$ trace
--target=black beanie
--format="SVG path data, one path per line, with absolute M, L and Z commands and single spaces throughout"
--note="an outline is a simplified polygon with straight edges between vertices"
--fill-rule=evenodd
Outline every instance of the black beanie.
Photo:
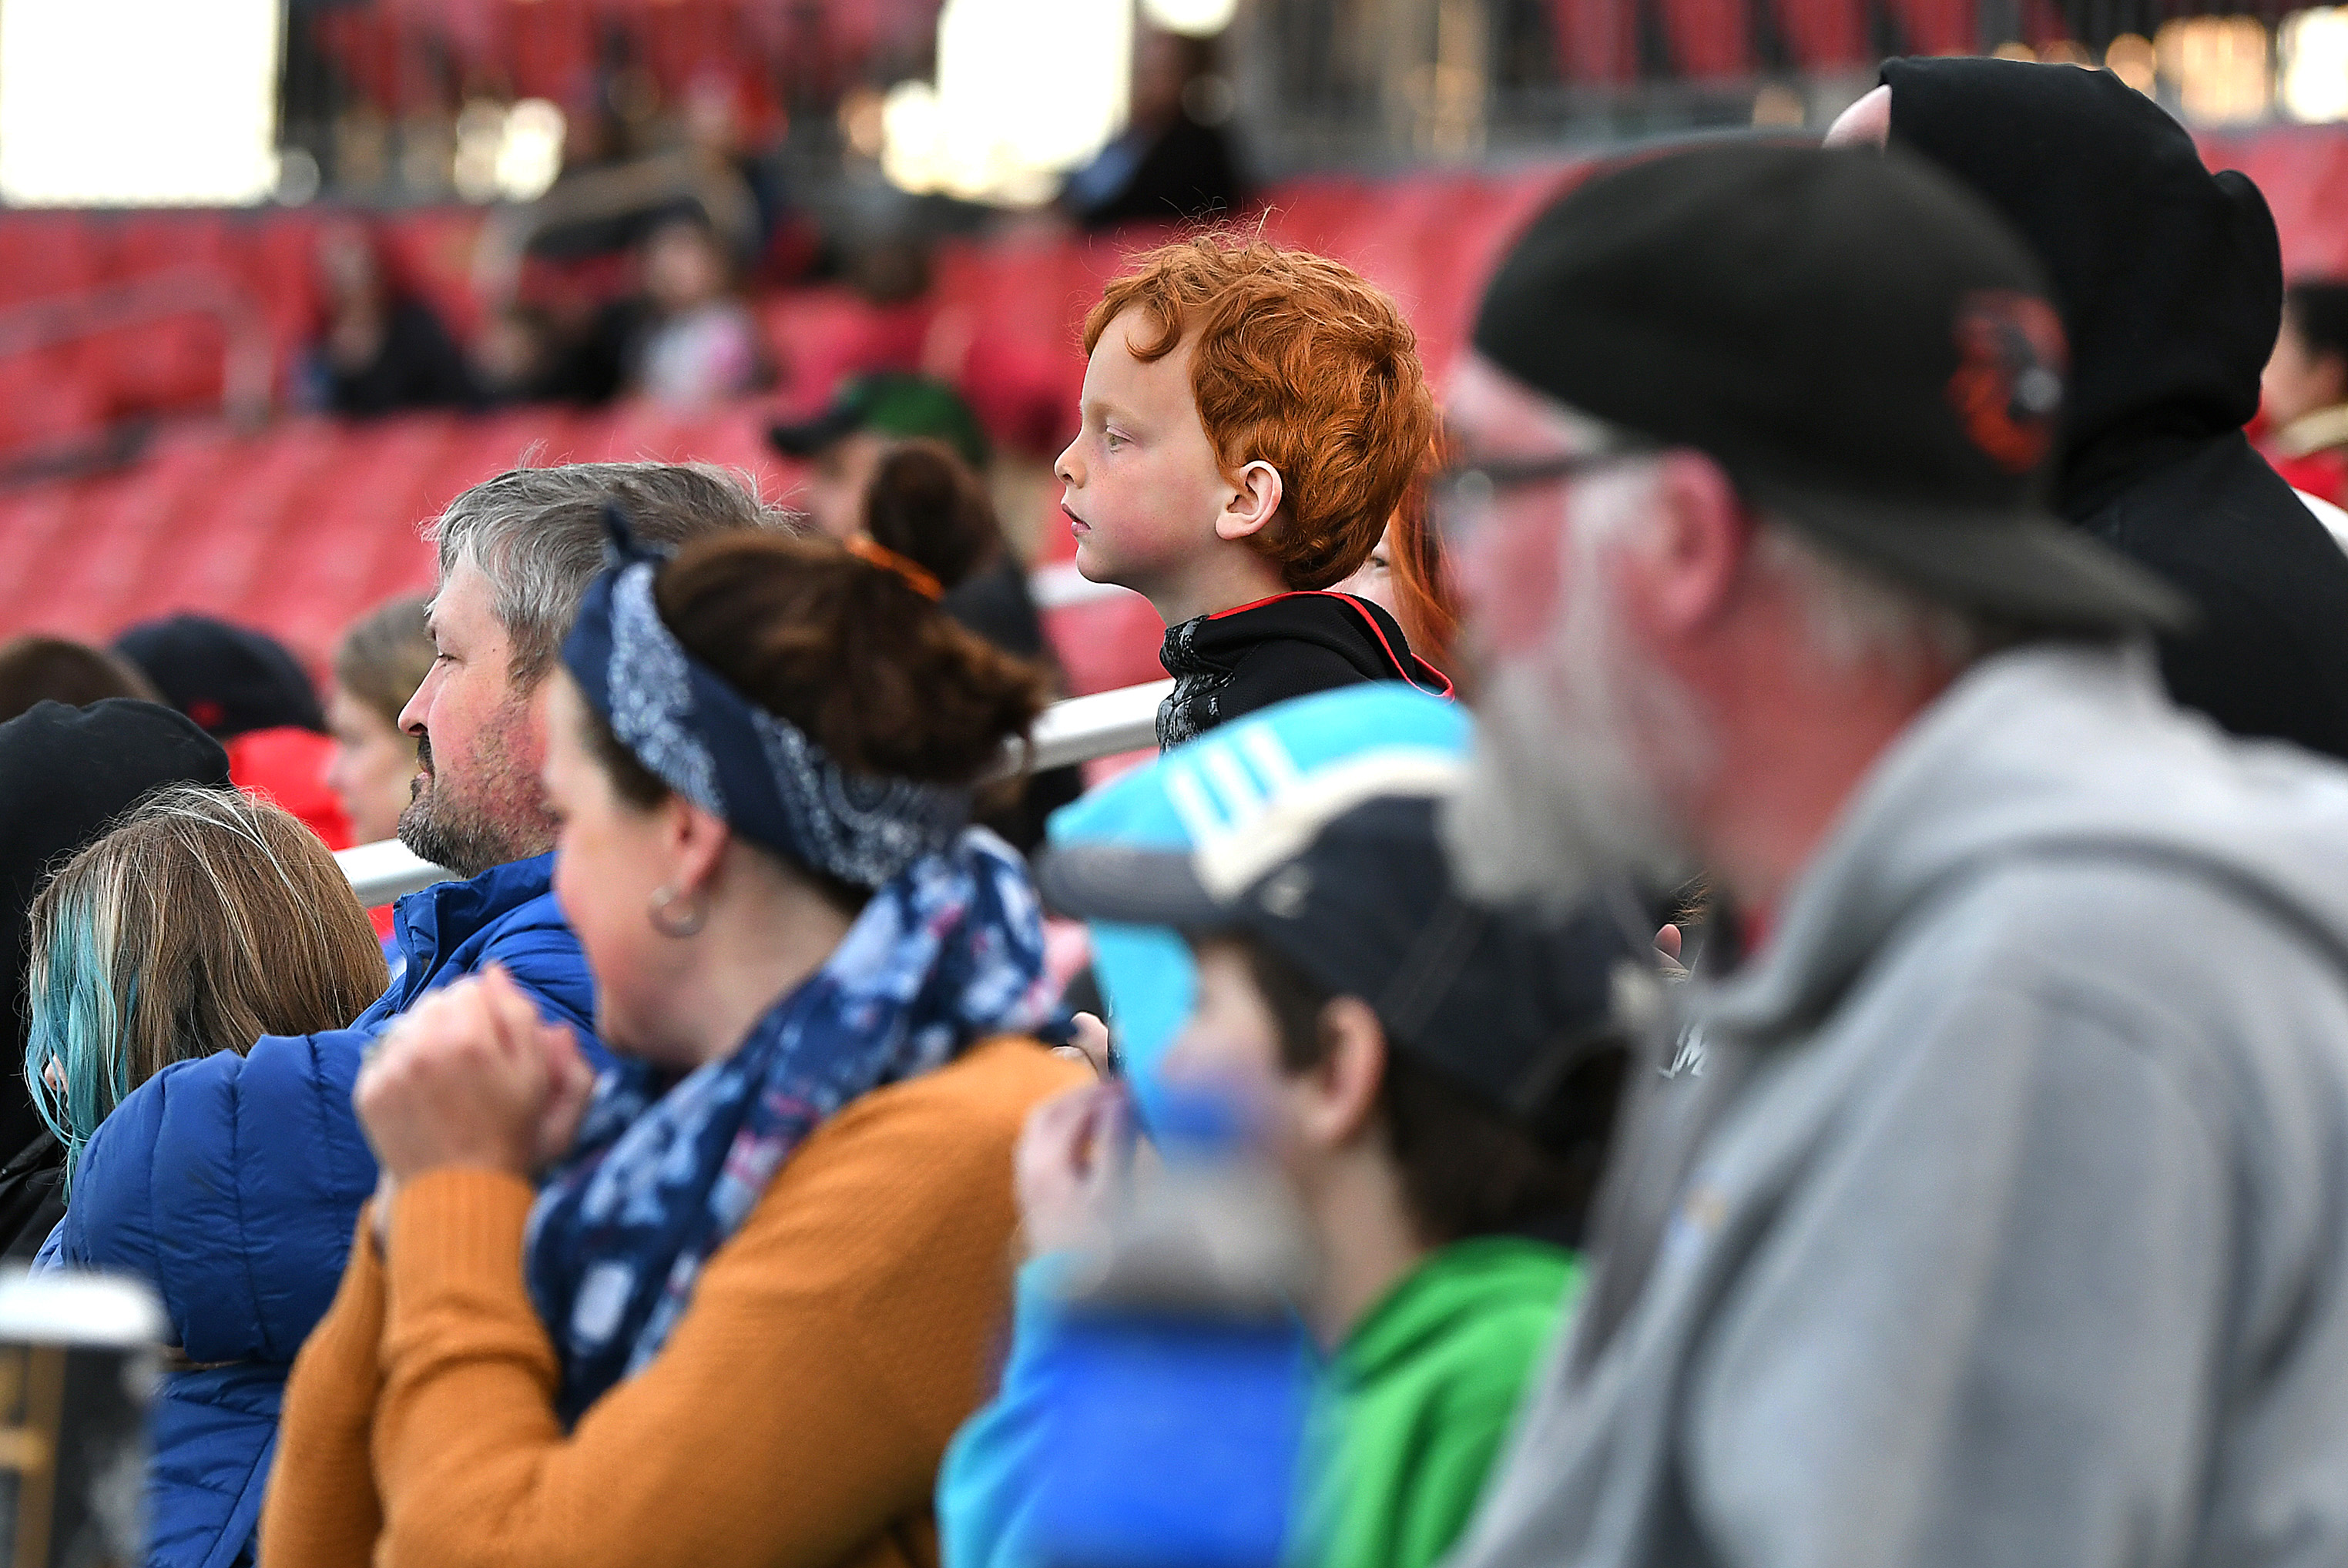
M 259 631 L 201 615 L 182 614 L 135 626 L 118 636 L 114 649 L 139 666 L 170 703 L 217 738 L 228 739 L 254 731 L 292 726 L 324 733 L 325 727 L 320 702 L 307 674 L 283 644 Z
M 28 1035 L 26 915 L 46 876 L 143 798 L 161 787 L 181 784 L 229 787 L 228 758 L 222 747 L 184 715 L 151 702 L 115 698 L 78 709 L 56 702 L 44 702 L 0 727 L 0 997 L 5 999 L 7 1055 L 0 1060 L 0 1160 L 13 1154 L 38 1128 L 22 1078 L 23 1055 Z

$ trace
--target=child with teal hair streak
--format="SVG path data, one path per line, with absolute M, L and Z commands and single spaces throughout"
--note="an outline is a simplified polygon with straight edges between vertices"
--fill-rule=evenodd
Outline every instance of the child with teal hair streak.
M 286 811 L 228 789 L 177 787 L 154 794 L 65 864 L 30 909 L 30 1030 L 23 1071 L 36 1109 L 67 1151 L 67 1205 L 34 1266 L 133 1275 L 156 1287 L 177 1356 L 150 1412 L 151 1459 L 145 1479 L 146 1568 L 234 1568 L 250 1563 L 289 1364 L 332 1295 L 359 1198 L 376 1183 L 372 1161 L 342 1157 L 323 1130 L 348 1113 L 349 1084 L 319 1071 L 300 1034 L 339 1027 L 366 1009 L 386 983 L 386 963 L 365 912 L 325 845 Z
M 1054 1346 L 1066 1317 L 1055 1284 L 1117 1199 L 1128 1125 L 1177 1089 L 1206 1083 L 1241 1086 L 1321 1261 L 1317 1282 L 1293 1303 L 1316 1352 L 1300 1370 L 1309 1405 L 1284 1556 L 1301 1568 L 1430 1568 L 1465 1529 L 1525 1388 L 1580 1284 L 1579 1227 L 1598 1173 L 1626 1059 L 1613 1000 L 1635 945 L 1594 912 L 1560 927 L 1472 908 L 1451 892 L 1435 823 L 1468 743 L 1468 721 L 1454 707 L 1390 689 L 1356 689 L 1285 703 L 1179 750 L 1057 818 L 1042 884 L 1054 907 L 1128 937 L 1101 975 L 1111 1006 L 1136 1004 L 1126 1043 L 1138 1082 L 1082 1088 L 1037 1109 L 1016 1162 L 1025 1233 L 1034 1256 L 1022 1276 L 1011 1351 L 996 1398 L 957 1434 L 941 1474 L 937 1512 L 946 1568 L 1028 1568 L 1054 1558 L 1049 1491 L 1098 1465 L 1054 1443 Z M 1138 940 L 1154 928 L 1183 956 L 1179 975 L 1146 973 Z M 1109 1472 L 1148 1483 L 1140 1443 Z
M 28 1033 L 24 1071 L 33 1107 L 66 1150 L 69 1182 L 102 1122 L 140 1085 L 174 1062 L 247 1048 L 260 1035 L 338 1026 L 365 1009 L 383 987 L 386 968 L 347 882 L 324 845 L 286 811 L 232 791 L 189 786 L 162 790 L 67 862 L 37 897 L 29 913 Z

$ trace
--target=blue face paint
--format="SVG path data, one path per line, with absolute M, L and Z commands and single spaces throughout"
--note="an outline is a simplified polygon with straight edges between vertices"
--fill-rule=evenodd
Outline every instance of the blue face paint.
M 1110 783 L 1054 815 L 1048 826 L 1051 843 L 1108 842 L 1141 847 L 1188 847 L 1223 835 L 1246 833 L 1276 794 L 1326 768 L 1375 753 L 1424 750 L 1452 760 L 1466 755 L 1472 721 L 1457 704 L 1397 682 L 1373 682 L 1293 700 L 1234 722 Z M 1164 928 L 1093 923 L 1094 968 L 1145 1122 L 1161 1094 L 1159 1066 L 1194 1006 L 1197 976 L 1180 936 Z

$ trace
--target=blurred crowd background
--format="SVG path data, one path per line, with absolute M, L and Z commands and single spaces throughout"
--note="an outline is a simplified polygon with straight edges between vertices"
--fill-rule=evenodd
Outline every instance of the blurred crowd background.
M 2276 212 L 2288 274 L 2313 286 L 2347 271 L 2348 76 L 2348 8 L 2106 0 L 5 0 L 0 6 L 0 637 L 39 630 L 101 641 L 159 614 L 191 610 L 268 631 L 324 676 L 340 631 L 370 607 L 431 583 L 417 521 L 516 459 L 705 458 L 749 470 L 770 497 L 805 505 L 826 456 L 772 443 L 769 427 L 817 420 L 874 374 L 930 377 L 967 402 L 995 508 L 1074 694 L 1157 678 L 1158 620 L 1136 597 L 1076 578 L 1047 464 L 1073 428 L 1080 314 L 1126 255 L 1179 224 L 1219 213 L 1354 264 L 1402 300 L 1438 379 L 1462 340 L 1475 290 L 1506 240 L 1550 195 L 1625 145 L 1735 126 L 1820 129 L 1897 54 L 1991 54 L 2107 67 L 2192 127 L 2211 163 L 2250 171 Z M 2286 390 L 2287 422 L 2348 399 L 2322 373 Z M 2322 494 L 2326 446 L 2292 477 Z

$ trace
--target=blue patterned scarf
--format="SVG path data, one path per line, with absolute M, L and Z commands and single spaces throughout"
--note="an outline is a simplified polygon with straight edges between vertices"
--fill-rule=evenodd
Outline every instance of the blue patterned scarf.
M 828 1117 L 869 1091 L 930 1071 L 987 1034 L 1032 1032 L 1053 1020 L 1040 910 L 1023 860 L 984 829 L 940 830 L 967 802 L 957 791 L 848 775 L 788 723 L 749 704 L 675 641 L 651 606 L 654 562 L 631 546 L 620 524 L 618 560 L 592 588 L 563 655 L 584 694 L 648 768 L 734 826 L 799 860 L 875 890 L 824 966 L 770 1008 L 735 1051 L 676 1079 L 642 1061 L 624 1061 L 601 1079 L 569 1160 L 546 1178 L 528 1225 L 525 1262 L 528 1287 L 563 1365 L 558 1409 L 566 1425 L 656 1355 L 689 1305 L 705 1263 L 736 1231 L 788 1156 Z
M 571 1159 L 548 1178 L 530 1215 L 526 1249 L 528 1286 L 563 1363 L 559 1410 L 567 1426 L 609 1388 L 651 1361 L 687 1307 L 705 1260 L 734 1234 L 789 1154 L 829 1116 L 867 1091 L 937 1068 L 975 1038 L 1037 1030 L 1054 1010 L 1044 972 L 1041 912 L 1017 855 L 983 829 L 968 830 L 953 851 L 922 860 L 876 894 L 823 968 L 771 1008 L 736 1051 L 671 1082 L 647 1063 L 625 1061 L 601 1080 Z

